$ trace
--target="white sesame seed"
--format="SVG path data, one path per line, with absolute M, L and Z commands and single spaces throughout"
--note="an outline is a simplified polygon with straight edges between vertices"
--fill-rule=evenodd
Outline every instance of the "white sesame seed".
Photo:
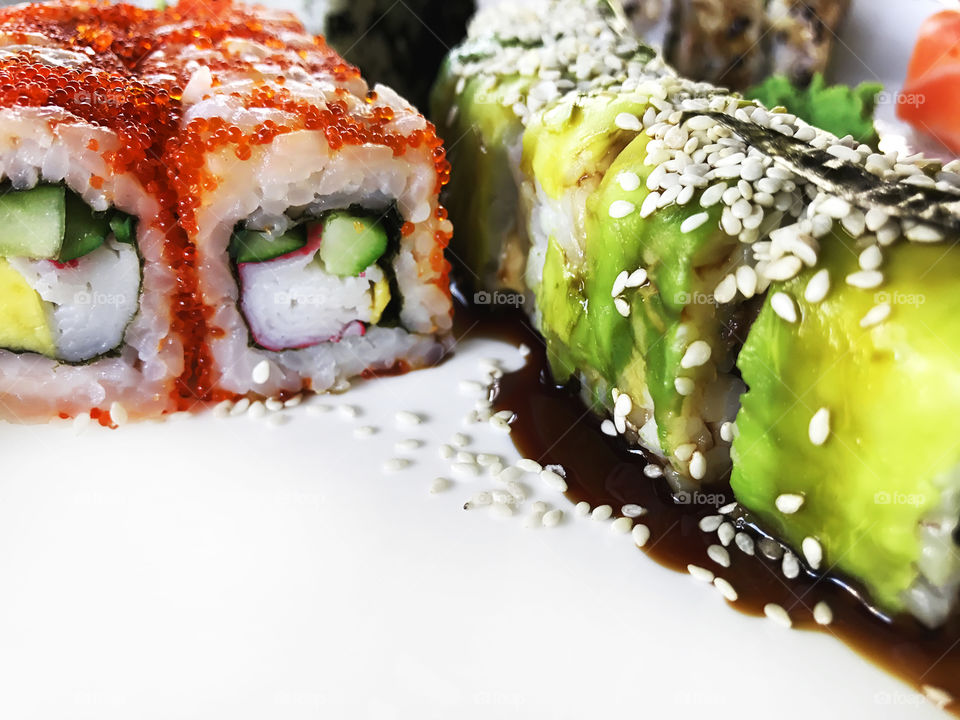
M 711 533 L 716 531 L 724 520 L 722 515 L 710 515 L 702 518 L 699 522 L 699 527 L 702 532 Z
M 791 297 L 782 291 L 778 291 L 773 294 L 770 300 L 773 311 L 782 319 L 789 323 L 796 323 L 798 318 L 796 305 Z
M 455 433 L 451 438 L 451 444 L 457 447 L 465 447 L 470 444 L 471 438 L 467 435 L 463 433 Z
M 543 526 L 543 517 L 544 513 L 541 511 L 533 511 L 525 518 L 523 524 L 525 528 L 531 529 Z
M 395 472 L 403 470 L 407 468 L 411 465 L 411 460 L 407 458 L 394 457 L 384 462 L 383 467 L 384 471 L 389 472 Z
M 831 429 L 831 418 L 829 408 L 822 407 L 816 411 L 809 422 L 808 431 L 809 441 L 816 446 L 820 446 L 824 444 L 829 437 Z
M 620 416 L 627 416 L 632 410 L 632 401 L 629 395 L 625 393 L 621 393 L 617 398 L 614 405 L 614 414 Z
M 493 418 L 501 420 L 505 422 L 509 422 L 515 418 L 515 413 L 511 410 L 501 410 L 494 414 Z
M 877 245 L 871 245 L 864 250 L 858 257 L 859 266 L 864 270 L 875 270 L 879 268 L 882 263 L 883 259 L 880 249 Z
M 129 418 L 127 411 L 120 402 L 114 401 L 109 408 L 109 412 L 111 420 L 115 425 L 120 426 L 124 425 L 128 422 Z
M 713 582 L 715 576 L 713 572 L 708 569 L 692 564 L 687 564 L 687 572 L 693 577 L 698 580 L 709 583 Z
M 726 579 L 719 577 L 714 577 L 713 584 L 725 599 L 731 602 L 736 602 L 738 599 L 738 594 L 732 585 Z
M 567 484 L 563 477 L 554 471 L 544 469 L 539 474 L 540 479 L 550 488 L 559 492 L 567 492 Z
M 643 524 L 635 524 L 631 532 L 634 543 L 639 547 L 644 547 L 649 540 L 650 536 L 650 531 L 649 527 Z
M 722 515 L 728 515 L 734 512 L 738 508 L 738 503 L 735 501 L 719 507 L 717 512 Z
M 663 476 L 663 470 L 660 466 L 653 464 L 646 464 L 643 470 L 643 473 L 646 477 L 651 478 L 657 478 Z
M 290 397 L 283 403 L 285 408 L 293 408 L 299 406 L 303 400 L 303 394 L 299 394 Z
M 819 303 L 825 298 L 830 288 L 830 280 L 829 271 L 825 268 L 819 270 L 811 277 L 806 286 L 804 292 L 804 298 L 807 302 L 814 303 Z
M 457 462 L 470 463 L 476 463 L 476 457 L 473 453 L 465 451 L 458 451 L 455 455 L 455 459 Z
M 432 482 L 429 491 L 432 494 L 436 494 L 444 491 L 450 487 L 451 483 L 447 478 L 441 477 L 437 477 Z
M 636 190 L 640 187 L 641 183 L 639 176 L 635 173 L 630 171 L 623 171 L 618 174 L 616 179 L 621 189 L 627 192 L 632 192 Z
M 720 542 L 722 546 L 726 547 L 730 545 L 734 538 L 736 533 L 735 529 L 732 523 L 728 522 L 724 522 L 719 527 L 717 531 Z
M 277 398 L 270 397 L 272 398 L 267 398 L 264 402 L 264 406 L 267 411 L 275 412 L 283 409 L 284 405 L 282 401 Z
M 79 435 L 91 424 L 91 417 L 89 413 L 80 413 L 73 418 L 72 427 L 75 433 Z
M 796 513 L 802 506 L 806 500 L 803 495 L 791 493 L 785 493 L 777 496 L 775 503 L 776 508 L 782 513 L 787 515 Z
M 927 700 L 940 710 L 944 709 L 948 705 L 954 702 L 953 696 L 943 689 L 927 684 L 921 684 L 920 689 Z
M 639 517 L 646 514 L 646 509 L 639 505 L 630 503 L 622 506 L 620 513 L 626 517 L 633 518 Z
M 574 510 L 575 514 L 581 517 L 585 517 L 591 513 L 591 508 L 589 504 L 585 501 L 581 501 L 576 504 Z
M 742 230 L 742 222 L 732 214 L 727 207 L 722 212 L 720 224 L 725 234 L 736 237 Z
M 834 219 L 840 219 L 849 214 L 852 208 L 846 200 L 838 197 L 829 197 L 818 205 L 817 211 L 822 214 Z
M 349 405 L 339 405 L 338 408 L 338 412 L 345 418 L 349 419 L 356 418 L 360 413 L 359 409 L 355 406 Z
M 461 393 L 467 395 L 475 395 L 480 393 L 484 393 L 487 389 L 485 385 L 477 381 L 469 380 L 461 380 L 459 383 L 459 388 Z
M 606 435 L 611 436 L 617 436 L 617 429 L 614 423 L 610 419 L 606 419 L 601 422 L 600 428 L 602 432 Z
M 377 433 L 377 428 L 373 426 L 361 426 L 356 428 L 353 433 L 355 437 L 362 438 L 369 437 Z
M 517 349 L 519 354 L 523 359 L 530 355 L 531 350 L 525 343 L 521 343 Z
M 785 255 L 767 265 L 764 274 L 769 280 L 778 281 L 786 281 L 791 279 L 799 273 L 803 265 L 802 261 L 797 257 L 793 255 Z
M 615 298 L 621 294 L 625 290 L 629 275 L 628 271 L 623 270 L 616 277 L 612 286 L 611 292 L 611 296 Z
M 706 189 L 702 194 L 700 200 L 700 205 L 705 208 L 711 207 L 721 200 L 722 195 L 727 188 L 727 184 L 722 182 L 713 185 Z
M 693 453 L 689 463 L 689 470 L 691 477 L 697 480 L 701 480 L 705 476 L 707 468 L 707 462 L 703 453 L 698 450 Z
M 444 459 L 448 459 L 453 458 L 456 452 L 452 446 L 448 444 L 441 444 L 438 450 L 440 457 Z
M 862 328 L 867 328 L 872 327 L 881 323 L 888 318 L 891 312 L 891 305 L 888 303 L 881 303 L 872 307 L 864 316 L 859 323 Z
M 639 118 L 631 113 L 621 112 L 614 119 L 614 123 L 616 127 L 623 130 L 636 131 L 642 130 L 642 125 Z
M 851 274 L 846 277 L 846 283 L 854 287 L 865 289 L 877 288 L 883 281 L 883 275 L 880 271 L 874 270 L 865 271 L 865 269 Z
M 766 617 L 778 624 L 786 628 L 792 628 L 792 621 L 786 610 L 780 605 L 773 603 L 769 603 L 764 606 L 764 613 Z
M 710 345 L 706 341 L 700 340 L 696 340 L 688 346 L 681 360 L 681 367 L 685 369 L 689 369 L 702 366 L 707 363 L 710 359 L 712 352 Z
M 646 218 L 649 216 L 658 208 L 661 197 L 660 192 L 652 192 L 645 197 L 641 205 L 639 216 L 642 218 Z
M 614 299 L 614 304 L 615 308 L 620 315 L 627 318 L 630 314 L 630 306 L 628 302 L 622 298 L 618 297 Z
M 492 514 L 497 517 L 504 518 L 511 517 L 514 513 L 513 508 L 510 503 L 496 501 L 491 504 L 490 510 Z
M 703 225 L 709 218 L 708 212 L 701 212 L 690 216 L 683 221 L 680 225 L 680 232 L 683 234 L 689 233 Z
M 559 524 L 563 517 L 563 511 L 559 509 L 554 509 L 545 513 L 542 518 L 542 523 L 544 527 L 553 527 Z
M 695 383 L 693 379 L 686 377 L 677 377 L 674 382 L 675 388 L 678 394 L 682 396 L 689 396 L 695 391 Z
M 722 423 L 720 427 L 719 433 L 722 440 L 729 443 L 733 441 L 734 437 L 734 426 L 732 422 L 728 421 Z
M 714 290 L 714 298 L 718 303 L 723 304 L 731 302 L 736 295 L 737 290 L 736 279 L 733 274 L 726 274 Z
M 833 614 L 832 610 L 826 602 L 820 601 L 813 607 L 813 616 L 817 624 L 826 626 L 831 624 L 833 620 Z
M 608 213 L 611 218 L 616 219 L 621 219 L 631 214 L 636 210 L 636 206 L 632 202 L 624 200 L 616 200 L 609 205 Z
M 908 240 L 915 242 L 938 242 L 944 239 L 943 233 L 935 227 L 928 225 L 920 223 L 904 229 L 904 234 Z
M 712 544 L 707 549 L 707 555 L 711 560 L 721 566 L 726 568 L 730 566 L 730 557 L 728 551 L 720 545 Z
M 791 552 L 787 552 L 783 555 L 781 569 L 784 576 L 789 579 L 794 579 L 799 576 L 800 568 L 797 557 Z
M 516 467 L 525 472 L 530 473 L 540 473 L 543 469 L 540 463 L 530 458 L 522 458 L 515 463 Z
M 399 452 L 409 452 L 414 451 L 422 447 L 425 443 L 421 440 L 415 439 L 404 439 L 397 442 L 394 447 Z
M 604 504 L 593 509 L 591 513 L 591 519 L 598 521 L 607 521 L 612 515 L 612 508 L 610 505 Z
M 631 533 L 634 524 L 632 519 L 627 517 L 620 517 L 611 522 L 611 531 L 624 534 Z
M 480 475 L 481 469 L 477 463 L 458 461 L 451 464 L 451 468 L 453 472 L 459 475 L 476 477 Z
M 755 552 L 755 542 L 751 536 L 744 532 L 738 532 L 735 537 L 735 543 L 740 550 L 745 554 L 753 556 Z
M 235 403 L 230 412 L 230 416 L 236 417 L 245 414 L 250 406 L 251 402 L 249 398 L 243 397 Z
M 507 484 L 515 482 L 523 476 L 523 472 L 518 468 L 514 466 L 510 466 L 504 468 L 497 473 L 497 479 L 501 482 Z
M 261 360 L 253 369 L 251 375 L 252 382 L 257 385 L 261 385 L 265 383 L 269 380 L 271 371 L 271 366 L 268 360 Z
M 823 559 L 823 550 L 819 541 L 812 537 L 805 537 L 802 542 L 801 548 L 808 563 L 814 570 L 819 569 Z
M 738 288 L 743 296 L 748 299 L 752 297 L 756 293 L 757 287 L 757 275 L 753 268 L 746 266 L 742 266 L 736 269 L 735 275 Z
M 489 506 L 492 502 L 492 497 L 490 493 L 485 491 L 481 491 L 474 494 L 464 505 L 464 509 L 471 509 L 475 507 L 482 507 Z
M 399 411 L 395 413 L 395 421 L 400 425 L 412 426 L 421 424 L 423 422 L 423 418 L 418 414 L 408 411 Z
M 229 400 L 224 400 L 216 405 L 213 410 L 214 417 L 223 418 L 228 416 L 233 406 L 233 402 Z
M 536 512 L 545 513 L 548 509 L 548 504 L 542 501 L 535 501 L 531 507 L 532 511 Z
M 638 268 L 630 274 L 626 282 L 626 287 L 631 288 L 638 287 L 646 283 L 648 278 L 647 271 L 643 268 Z

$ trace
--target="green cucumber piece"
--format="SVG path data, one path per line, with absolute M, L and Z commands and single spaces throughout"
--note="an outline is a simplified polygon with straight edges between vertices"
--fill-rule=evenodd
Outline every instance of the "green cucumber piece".
M 386 252 L 388 241 L 386 232 L 374 219 L 346 212 L 332 212 L 323 221 L 319 257 L 327 271 L 338 276 L 355 276 L 374 263 Z
M 0 196 L 0 257 L 26 257 L 40 259 L 52 259 L 57 257 L 63 241 L 65 229 L 65 188 L 61 185 L 41 185 L 28 190 L 11 190 Z
M 57 259 L 61 262 L 68 262 L 88 254 L 101 246 L 110 230 L 108 214 L 104 212 L 94 212 L 76 193 L 66 192 L 66 219 L 62 245 Z
M 262 262 L 270 260 L 300 249 L 306 244 L 306 235 L 304 226 L 300 226 L 290 229 L 281 235 L 276 236 L 266 232 L 243 229 L 234 232 L 229 247 L 229 254 L 237 263 Z
M 109 226 L 114 235 L 115 240 L 119 242 L 128 243 L 134 242 L 135 234 L 135 219 L 131 216 L 120 212 L 116 212 L 110 217 Z

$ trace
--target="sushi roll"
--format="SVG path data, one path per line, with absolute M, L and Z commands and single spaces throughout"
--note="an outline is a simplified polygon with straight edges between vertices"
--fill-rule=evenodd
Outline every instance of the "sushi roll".
M 145 82 L 158 86 L 181 87 L 184 110 L 179 130 L 167 150 L 180 220 L 196 250 L 200 298 L 211 311 L 208 341 L 218 388 L 225 393 L 272 395 L 343 388 L 352 375 L 435 364 L 444 352 L 452 311 L 444 249 L 453 231 L 437 196 L 450 171 L 434 127 L 386 85 L 369 88 L 356 68 L 346 63 L 319 38 L 309 36 L 293 15 L 236 5 L 212 15 L 182 6 L 169 10 L 155 33 L 156 48 L 138 67 Z
M 175 332 L 170 290 L 177 278 L 167 256 L 167 232 L 174 223 L 169 213 L 164 227 L 160 194 L 149 190 L 165 172 L 157 158 L 173 127 L 168 114 L 175 103 L 168 93 L 135 83 L 115 56 L 91 54 L 85 46 L 66 42 L 58 29 L 61 19 L 82 17 L 75 8 L 58 8 L 53 20 L 27 5 L 0 12 L 0 205 L 0 415 L 11 421 L 30 422 L 90 413 L 104 424 L 162 413 L 176 407 L 177 382 L 183 370 L 183 345 Z
M 907 612 L 932 627 L 942 622 L 956 602 L 960 571 L 954 532 L 960 512 L 960 486 L 955 469 L 960 448 L 951 423 L 954 379 L 960 368 L 950 282 L 960 258 L 952 244 L 960 230 L 959 168 L 912 156 L 883 154 L 712 86 L 683 79 L 628 33 L 617 8 L 607 3 L 548 0 L 535 7 L 483 13 L 474 18 L 467 41 L 450 54 L 434 93 L 434 114 L 447 119 L 442 131 L 474 136 L 475 142 L 458 144 L 450 155 L 455 167 L 479 168 L 471 195 L 449 198 L 455 224 L 502 213 L 487 238 L 475 232 L 455 237 L 454 250 L 485 288 L 502 287 L 504 277 L 530 299 L 527 310 L 546 341 L 549 364 L 556 381 L 575 380 L 590 407 L 606 417 L 600 429 L 659 456 L 673 488 L 724 487 L 728 477 L 747 522 L 794 548 L 810 573 L 838 572 L 862 590 L 880 614 Z M 455 175 L 448 191 L 467 194 Z M 491 197 L 511 197 L 491 210 Z

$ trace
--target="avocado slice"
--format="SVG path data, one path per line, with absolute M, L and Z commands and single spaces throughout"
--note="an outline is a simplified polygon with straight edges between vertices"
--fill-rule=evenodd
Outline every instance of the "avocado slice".
M 68 262 L 88 254 L 101 246 L 110 230 L 109 214 L 105 212 L 94 212 L 77 193 L 66 191 L 66 207 L 65 228 L 62 245 L 57 260 L 61 262 Z
M 113 233 L 115 238 L 118 242 L 131 243 L 135 241 L 136 222 L 135 218 L 122 212 L 116 211 L 110 216 L 109 225 L 110 229 Z
M 306 245 L 306 229 L 302 225 L 290 229 L 280 235 L 274 235 L 268 232 L 243 229 L 234 232 L 230 242 L 228 251 L 230 256 L 236 263 L 261 262 L 268 261 L 300 249 Z
M 0 257 L 26 257 L 38 259 L 52 259 L 58 257 L 64 237 L 66 206 L 65 189 L 63 185 L 40 185 L 28 190 L 9 190 L 0 196 Z
M 41 297 L 5 259 L 0 258 L 0 347 L 20 352 L 35 352 L 53 358 L 56 350 L 47 307 Z
M 386 252 L 388 241 L 386 231 L 372 218 L 343 211 L 336 211 L 327 215 L 322 222 L 322 231 L 319 258 L 328 272 L 343 277 L 355 276 L 374 263 Z
M 765 526 L 800 550 L 806 538 L 814 538 L 823 549 L 822 569 L 835 568 L 863 583 L 881 608 L 893 612 L 907 608 L 933 625 L 949 603 L 937 604 L 937 597 L 950 597 L 960 575 L 960 560 L 951 536 L 960 516 L 960 437 L 956 429 L 956 409 L 960 404 L 960 313 L 956 312 L 955 288 L 960 266 L 960 251 L 940 245 L 902 243 L 884 249 L 884 285 L 868 291 L 849 286 L 844 278 L 859 270 L 857 255 L 863 247 L 838 228 L 821 240 L 819 267 L 829 271 L 830 290 L 823 302 L 811 303 L 803 297 L 813 269 L 788 282 L 771 285 L 770 293 L 783 292 L 794 298 L 800 321 L 788 324 L 773 311 L 769 296 L 739 355 L 738 365 L 749 388 L 737 417 L 732 486 L 739 502 L 762 520 Z M 822 408 L 829 415 L 827 440 L 816 446 L 811 439 L 811 421 Z M 784 493 L 804 497 L 801 508 L 790 515 L 777 510 L 776 499 Z M 889 317 L 874 325 L 863 326 L 865 316 L 875 307 L 889 308 Z

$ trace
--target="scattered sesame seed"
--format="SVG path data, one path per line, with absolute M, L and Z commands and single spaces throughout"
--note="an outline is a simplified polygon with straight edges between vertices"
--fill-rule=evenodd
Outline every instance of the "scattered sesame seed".
M 946 691 L 940 688 L 926 684 L 922 684 L 920 688 L 925 697 L 939 709 L 943 709 L 948 705 L 954 702 L 953 696 Z
M 553 527 L 559 524 L 563 517 L 563 511 L 559 509 L 554 509 L 547 512 L 543 515 L 542 521 L 543 527 Z
M 658 208 L 661 197 L 660 192 L 650 192 L 644 199 L 641 205 L 639 216 L 642 218 L 646 218 L 649 216 Z
M 541 527 L 543 524 L 543 517 L 544 513 L 540 511 L 534 511 L 525 517 L 523 524 L 524 527 L 530 529 Z
M 540 479 L 550 488 L 559 492 L 567 492 L 567 483 L 559 474 L 551 470 L 544 470 L 539 473 Z
M 841 219 L 850 213 L 852 209 L 849 203 L 844 199 L 837 197 L 829 197 L 818 205 L 817 211 L 822 214 L 834 219 Z
M 684 354 L 681 360 L 681 367 L 685 369 L 689 369 L 702 366 L 707 363 L 710 359 L 712 352 L 710 345 L 706 341 L 700 340 L 696 340 L 689 345 Z
M 728 551 L 723 546 L 714 544 L 707 547 L 707 555 L 712 561 L 725 568 L 730 567 L 730 557 Z
M 377 433 L 377 428 L 373 426 L 360 426 L 355 429 L 353 433 L 355 437 L 362 438 L 369 437 Z
M 485 491 L 481 491 L 476 493 L 464 504 L 463 509 L 468 510 L 477 507 L 484 507 L 490 505 L 492 502 L 492 497 L 490 493 Z
M 882 284 L 884 278 L 882 272 L 875 270 L 861 270 L 848 275 L 845 280 L 848 285 L 862 289 L 870 289 L 875 288 Z
M 407 411 L 399 411 L 395 413 L 395 421 L 400 425 L 412 426 L 421 424 L 423 422 L 423 418 L 419 415 L 413 412 Z
M 231 417 L 236 417 L 245 414 L 250 406 L 251 402 L 249 398 L 243 397 L 236 402 L 230 412 Z
M 711 533 L 716 531 L 724 520 L 723 515 L 709 515 L 704 517 L 700 520 L 698 525 L 701 531 L 707 533 Z
M 785 493 L 779 495 L 775 500 L 775 506 L 782 514 L 794 514 L 801 508 L 805 501 L 804 495 L 789 493 Z
M 631 533 L 634 524 L 632 519 L 627 517 L 620 517 L 611 522 L 611 531 L 626 534 Z
M 228 416 L 233 406 L 233 402 L 230 400 L 224 400 L 216 405 L 213 410 L 214 417 L 223 418 Z
M 646 514 L 647 510 L 643 507 L 639 505 L 630 503 L 622 506 L 621 512 L 625 517 L 634 518 L 639 517 Z
M 441 458 L 445 459 L 449 459 L 455 456 L 456 452 L 452 446 L 448 444 L 441 444 L 438 449 L 439 454 Z
M 591 513 L 591 508 L 588 502 L 584 501 L 579 501 L 576 505 L 574 509 L 575 514 L 580 517 L 585 517 Z
M 332 406 L 320 403 L 311 402 L 307 407 L 307 414 L 314 416 L 318 416 L 326 414 L 333 410 Z
M 644 466 L 643 472 L 644 475 L 649 478 L 657 478 L 663 476 L 663 469 L 659 466 L 651 463 Z
M 833 620 L 833 611 L 825 601 L 820 601 L 813 607 L 813 615 L 814 619 L 817 624 L 826 626 L 831 624 Z
M 734 423 L 727 421 L 722 423 L 720 427 L 719 433 L 722 440 L 729 443 L 733 441 L 734 437 Z
M 714 577 L 713 584 L 725 599 L 731 602 L 736 602 L 738 599 L 738 594 L 730 582 L 720 577 Z
M 73 418 L 72 425 L 75 434 L 81 434 L 91 424 L 91 417 L 89 413 L 81 413 Z
M 510 433 L 512 429 L 510 423 L 506 421 L 501 418 L 495 417 L 491 417 L 489 421 L 489 425 L 494 429 L 507 434 Z
M 486 386 L 478 381 L 470 380 L 461 380 L 459 383 L 459 388 L 462 394 L 468 395 L 473 395 L 486 392 Z
M 394 447 L 397 452 L 411 452 L 420 448 L 425 444 L 422 440 L 410 438 L 412 439 L 404 439 L 395 443 Z
M 738 289 L 745 298 L 749 299 L 756 293 L 758 280 L 757 275 L 754 269 L 748 266 L 742 266 L 736 269 L 735 275 Z
M 109 412 L 111 420 L 115 425 L 120 426 L 124 425 L 128 422 L 129 418 L 127 411 L 120 402 L 114 401 L 109 408 Z
M 478 464 L 484 467 L 488 467 L 497 464 L 502 464 L 500 456 L 493 454 L 485 453 L 481 453 L 476 456 L 476 460 Z
M 809 441 L 816 446 L 821 446 L 828 440 L 831 430 L 831 418 L 829 409 L 822 407 L 816 411 L 809 422 L 808 431 Z
M 705 223 L 709 218 L 708 212 L 701 212 L 690 216 L 681 222 L 680 227 L 680 233 L 685 234 L 694 231 Z
M 432 494 L 436 494 L 445 491 L 450 487 L 451 483 L 447 478 L 441 477 L 436 477 L 431 484 L 429 492 Z
M 626 282 L 626 288 L 633 288 L 641 286 L 648 281 L 648 276 L 647 271 L 643 268 L 638 268 L 630 274 Z
M 629 171 L 623 171 L 618 174 L 616 179 L 622 190 L 626 192 L 632 192 L 638 189 L 641 185 L 641 181 L 639 177 L 636 173 Z
M 621 294 L 625 290 L 627 281 L 629 277 L 629 271 L 623 270 L 616 277 L 612 286 L 611 292 L 611 296 L 615 298 Z
M 598 521 L 607 521 L 612 515 L 612 506 L 605 504 L 594 508 L 591 514 L 591 519 Z
M 776 291 L 771 297 L 770 301 L 772 309 L 780 318 L 789 323 L 796 323 L 798 319 L 797 310 L 796 306 L 792 298 L 787 293 L 780 291 Z
M 403 470 L 407 468 L 412 464 L 410 459 L 406 458 L 395 457 L 384 462 L 383 467 L 384 471 L 389 472 L 395 472 Z
M 455 459 L 457 462 L 470 463 L 476 463 L 477 458 L 473 453 L 466 451 L 458 451 L 455 455 Z
M 251 378 L 253 383 L 259 385 L 265 384 L 269 380 L 271 372 L 271 364 L 266 360 L 262 360 L 252 369 Z
M 516 467 L 525 472 L 530 473 L 540 473 L 543 469 L 540 463 L 530 458 L 522 458 L 515 463 Z
M 932 226 L 921 223 L 905 228 L 904 233 L 908 240 L 915 242 L 938 242 L 944 239 L 943 233 L 938 229 Z
M 624 298 L 618 297 L 614 299 L 614 304 L 615 308 L 620 315 L 624 317 L 629 317 L 630 313 L 630 305 Z
M 480 475 L 481 470 L 480 466 L 472 462 L 463 462 L 460 461 L 452 463 L 451 468 L 453 472 L 459 475 L 476 477 Z
M 285 400 L 283 404 L 285 408 L 293 408 L 298 406 L 302 403 L 304 396 L 301 394 L 291 396 L 291 397 Z
M 530 354 L 531 350 L 525 343 L 521 343 L 517 349 L 519 354 L 522 358 L 526 358 Z
M 784 576 L 789 579 L 794 579 L 798 577 L 800 572 L 799 562 L 796 556 L 791 552 L 785 552 L 782 559 L 781 569 Z
M 873 306 L 861 319 L 859 324 L 863 328 L 868 328 L 873 327 L 881 323 L 887 319 L 891 313 L 891 305 L 885 302 Z
M 471 438 L 467 435 L 463 433 L 457 433 L 452 436 L 451 440 L 451 444 L 457 447 L 464 447 L 470 444 Z
M 823 550 L 819 541 L 812 537 L 807 536 L 803 540 L 801 546 L 804 556 L 811 568 L 815 570 L 819 569 L 823 559 Z
M 649 527 L 643 524 L 636 524 L 632 529 L 631 533 L 635 544 L 639 547 L 644 547 L 649 540 L 651 533 Z
M 828 270 L 825 268 L 818 271 L 811 277 L 806 286 L 804 292 L 804 298 L 807 302 L 814 303 L 819 303 L 825 298 L 830 288 L 830 278 Z
M 707 462 L 703 453 L 698 450 L 693 453 L 689 463 L 689 470 L 691 477 L 697 480 L 703 479 L 706 474 L 707 468 Z
M 882 253 L 878 245 L 871 245 L 861 252 L 858 258 L 858 263 L 862 270 L 875 270 L 880 267 L 883 261 Z
M 610 419 L 606 419 L 601 422 L 600 428 L 602 432 L 606 435 L 611 436 L 616 436 L 618 433 L 615 425 Z
M 674 382 L 675 388 L 678 394 L 682 396 L 690 396 L 695 390 L 695 383 L 692 378 L 684 377 L 677 377 Z
M 687 572 L 693 577 L 698 580 L 709 583 L 713 582 L 715 576 L 713 572 L 708 569 L 692 564 L 687 564 Z
M 277 398 L 270 397 L 272 398 L 267 398 L 264 402 L 265 409 L 272 412 L 278 411 L 284 408 L 284 403 Z
M 614 123 L 617 128 L 624 130 L 635 131 L 639 131 L 643 129 L 642 125 L 639 118 L 631 113 L 621 112 L 615 116 Z
M 636 210 L 636 206 L 632 202 L 624 200 L 616 200 L 611 203 L 608 209 L 609 216 L 614 219 L 620 219 L 626 217 L 631 214 Z
M 751 556 L 755 554 L 755 544 L 753 538 L 748 534 L 741 531 L 736 534 L 735 539 L 735 543 L 742 553 Z
M 720 201 L 723 194 L 727 187 L 726 183 L 721 182 L 707 188 L 702 194 L 700 200 L 700 205 L 705 208 L 713 206 Z
M 345 418 L 350 419 L 355 418 L 361 413 L 358 407 L 350 405 L 339 405 L 338 408 L 339 413 Z
M 733 524 L 729 522 L 724 522 L 719 526 L 717 533 L 722 546 L 726 547 L 732 542 L 735 536 L 736 532 Z
M 723 304 L 731 302 L 735 298 L 737 291 L 736 277 L 732 273 L 726 275 L 714 289 L 714 298 L 718 303 Z
M 781 606 L 775 603 L 767 603 L 763 609 L 766 617 L 778 624 L 786 628 L 792 628 L 792 621 L 786 610 Z
M 498 501 L 491 503 L 491 514 L 497 517 L 504 518 L 511 517 L 514 513 L 513 507 L 509 503 Z

